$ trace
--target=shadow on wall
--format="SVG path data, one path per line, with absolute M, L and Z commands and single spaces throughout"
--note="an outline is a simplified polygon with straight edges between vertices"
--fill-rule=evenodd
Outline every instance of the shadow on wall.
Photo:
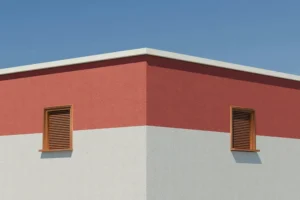
M 71 158 L 72 156 L 72 151 L 62 151 L 60 152 L 42 152 L 41 155 L 41 159 L 45 159 L 60 158 Z
M 262 162 L 260 158 L 258 153 L 256 152 L 243 152 L 233 151 L 231 152 L 233 157 L 234 158 L 236 163 L 240 163 L 255 164 L 262 164 Z
M 206 65 L 201 65 L 194 63 L 189 63 L 184 61 L 172 60 L 164 58 L 159 58 L 152 56 L 148 60 L 149 65 L 161 67 L 166 68 L 170 68 L 174 70 L 180 70 L 189 72 L 209 75 L 229 78 L 239 80 L 259 83 L 276 86 L 296 89 L 300 90 L 300 82 L 295 81 L 286 79 L 256 74 L 228 69 L 215 67 L 210 67 Z

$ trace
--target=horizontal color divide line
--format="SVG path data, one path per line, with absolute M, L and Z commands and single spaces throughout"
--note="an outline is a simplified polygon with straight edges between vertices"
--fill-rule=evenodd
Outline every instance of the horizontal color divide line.
M 228 132 L 223 132 L 207 130 L 192 129 L 173 127 L 160 126 L 146 125 L 136 125 L 138 126 L 133 126 L 115 127 L 104 128 L 88 129 L 78 129 L 73 131 L 73 135 L 74 134 L 85 131 L 95 131 L 100 130 L 98 131 L 109 130 L 115 130 L 113 129 L 120 131 L 118 130 L 124 129 L 124 130 L 132 128 L 145 128 L 146 133 L 147 132 L 147 128 L 159 128 L 172 129 L 177 132 L 180 131 L 186 131 L 188 130 L 197 132 L 198 131 L 200 132 L 198 133 L 212 134 L 226 134 L 230 135 L 230 133 Z M 42 132 L 34 132 L 32 133 L 11 133 L 7 134 L 3 133 L 0 133 L 0 137 L 6 137 L 10 136 L 12 137 L 20 135 L 22 135 L 43 134 Z M 289 137 L 273 136 L 258 134 L 257 137 L 262 137 L 279 138 L 298 139 L 300 139 L 300 134 L 299 137 Z

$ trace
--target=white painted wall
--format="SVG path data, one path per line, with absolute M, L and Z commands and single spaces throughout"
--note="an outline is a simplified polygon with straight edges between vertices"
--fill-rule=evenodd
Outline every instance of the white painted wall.
M 230 152 L 229 147 L 229 134 L 215 132 L 168 128 L 147 126 L 136 127 L 118 128 L 78 131 L 74 132 L 74 150 L 72 154 L 66 152 L 41 154 L 38 150 L 42 147 L 42 134 L 31 134 L 0 137 L 0 200 L 97 200 L 101 199 L 108 200 L 228 200 L 300 200 L 300 176 L 298 172 L 300 168 L 300 140 L 271 137 L 257 137 L 257 145 L 261 152 L 257 153 Z
M 300 200 L 300 140 L 274 137 L 265 137 L 259 136 L 257 139 L 257 147 L 262 151 L 258 153 L 231 152 L 229 134 L 214 132 L 156 127 L 147 127 L 147 200 L 258 200 Z
M 0 199 L 3 200 L 142 200 L 146 199 L 146 127 L 128 127 L 126 128 L 117 128 L 97 130 L 76 131 L 74 134 L 74 151 L 71 153 L 62 152 L 58 153 L 41 153 L 37 151 L 42 148 L 42 134 L 32 134 L 8 136 L 0 136 Z

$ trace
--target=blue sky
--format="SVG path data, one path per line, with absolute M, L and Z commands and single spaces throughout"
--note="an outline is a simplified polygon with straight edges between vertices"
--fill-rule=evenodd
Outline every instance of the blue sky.
M 53 0 L 49 1 L 31 0 L 0 0 L 0 68 L 16 66 L 75 57 L 145 47 L 154 48 L 246 65 L 290 73 L 300 74 L 300 1 L 264 0 L 198 0 L 194 1 L 188 0 L 183 1 L 173 0 L 155 0 L 147 1 L 137 0 L 109 1 L 99 0 L 95 1 L 85 0 Z

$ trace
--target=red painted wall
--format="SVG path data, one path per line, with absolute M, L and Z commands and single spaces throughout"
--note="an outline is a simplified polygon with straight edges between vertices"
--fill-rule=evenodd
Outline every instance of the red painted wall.
M 150 56 L 134 57 L 51 69 L 0 76 L 0 90 L 1 94 L 0 109 L 0 135 L 39 133 L 43 131 L 43 111 L 45 107 L 74 104 L 74 130 L 143 125 L 163 126 L 225 132 L 230 132 L 230 105 L 256 109 L 256 126 L 258 135 L 300 138 L 300 82 L 264 76 L 196 64 Z
M 147 79 L 147 124 L 150 125 L 217 131 L 224 132 L 230 132 L 230 105 L 252 108 L 256 110 L 256 126 L 258 135 L 285 137 L 300 138 L 300 82 L 275 78 L 230 70 L 201 65 L 155 57 L 148 58 Z
M 91 129 L 111 127 L 142 125 L 146 124 L 146 63 L 144 57 L 134 57 L 132 58 L 122 59 L 71 66 L 65 66 L 67 67 L 0 76 L 0 90 L 1 94 L 0 107 L 0 135 L 31 133 L 39 133 L 43 131 L 43 108 L 51 106 L 65 105 L 74 104 L 74 129 Z

